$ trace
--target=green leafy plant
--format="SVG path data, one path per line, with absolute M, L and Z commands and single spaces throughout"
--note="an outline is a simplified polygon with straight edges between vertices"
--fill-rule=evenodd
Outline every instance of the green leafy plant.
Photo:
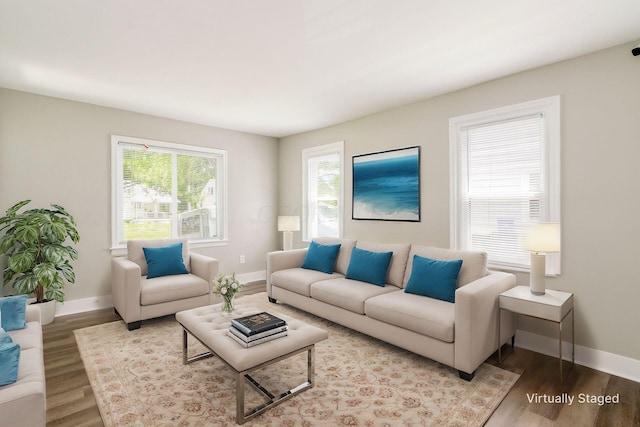
M 78 243 L 80 239 L 75 220 L 62 206 L 51 204 L 52 209 L 37 208 L 17 212 L 32 201 L 24 200 L 8 209 L 4 217 L 0 218 L 0 233 L 4 231 L 4 235 L 0 240 L 0 253 L 8 256 L 7 266 L 4 271 L 4 281 L 5 285 L 15 278 L 13 285 L 14 289 L 25 294 L 34 293 L 38 303 L 54 299 L 59 302 L 64 302 L 64 290 L 65 282 L 74 283 L 76 275 L 70 262 L 77 259 L 78 253 L 68 242 Z

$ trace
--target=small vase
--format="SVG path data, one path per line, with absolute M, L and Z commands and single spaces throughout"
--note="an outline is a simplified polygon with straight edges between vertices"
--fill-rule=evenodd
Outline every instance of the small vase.
M 226 295 L 222 297 L 222 305 L 221 309 L 223 316 L 228 317 L 232 316 L 234 311 L 234 296 L 226 296 Z

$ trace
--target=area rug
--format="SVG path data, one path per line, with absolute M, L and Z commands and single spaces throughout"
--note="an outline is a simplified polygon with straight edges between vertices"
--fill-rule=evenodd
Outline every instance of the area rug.
M 267 302 L 266 293 L 260 293 L 239 298 L 237 304 L 249 304 L 272 312 L 278 311 L 327 330 L 330 338 L 316 345 L 315 360 L 316 383 L 313 388 L 246 422 L 246 426 L 432 426 L 476 426 L 483 425 L 517 380 L 518 375 L 487 364 L 480 365 L 471 383 L 460 379 L 456 370 L 283 304 L 274 305 Z M 235 426 L 235 377 L 229 367 L 215 356 L 187 365 L 182 365 L 182 330 L 173 315 L 143 322 L 141 329 L 128 331 L 122 320 L 73 331 L 105 426 Z M 274 392 L 281 392 L 306 380 L 306 352 L 258 371 L 254 377 Z M 247 385 L 247 408 L 264 403 L 264 399 Z M 190 354 L 197 354 L 205 349 L 195 340 L 189 340 Z

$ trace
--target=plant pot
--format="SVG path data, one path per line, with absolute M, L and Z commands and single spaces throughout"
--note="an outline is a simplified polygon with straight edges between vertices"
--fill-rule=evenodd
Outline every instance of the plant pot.
M 52 323 L 54 319 L 56 311 L 56 300 L 49 300 L 51 301 L 46 301 L 42 303 L 33 303 L 37 304 L 41 311 L 41 319 L 42 325 L 46 325 Z

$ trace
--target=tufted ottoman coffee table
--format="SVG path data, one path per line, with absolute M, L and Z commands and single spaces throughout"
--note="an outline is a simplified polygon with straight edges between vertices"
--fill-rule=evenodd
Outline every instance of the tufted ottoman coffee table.
M 314 362 L 315 344 L 328 338 L 328 333 L 324 330 L 274 311 L 269 312 L 287 321 L 288 327 L 288 335 L 253 347 L 244 348 L 227 335 L 232 317 L 225 317 L 221 312 L 221 303 L 178 312 L 176 318 L 183 328 L 183 363 L 187 364 L 216 355 L 236 372 L 236 421 L 239 425 L 278 404 L 314 386 Z M 248 374 L 252 372 L 305 351 L 307 352 L 307 381 L 277 396 L 272 394 Z M 268 399 L 266 403 L 245 413 L 245 380 Z M 210 350 L 188 358 L 188 333 Z M 241 317 L 265 311 L 256 307 L 240 306 L 235 311 L 233 317 Z

